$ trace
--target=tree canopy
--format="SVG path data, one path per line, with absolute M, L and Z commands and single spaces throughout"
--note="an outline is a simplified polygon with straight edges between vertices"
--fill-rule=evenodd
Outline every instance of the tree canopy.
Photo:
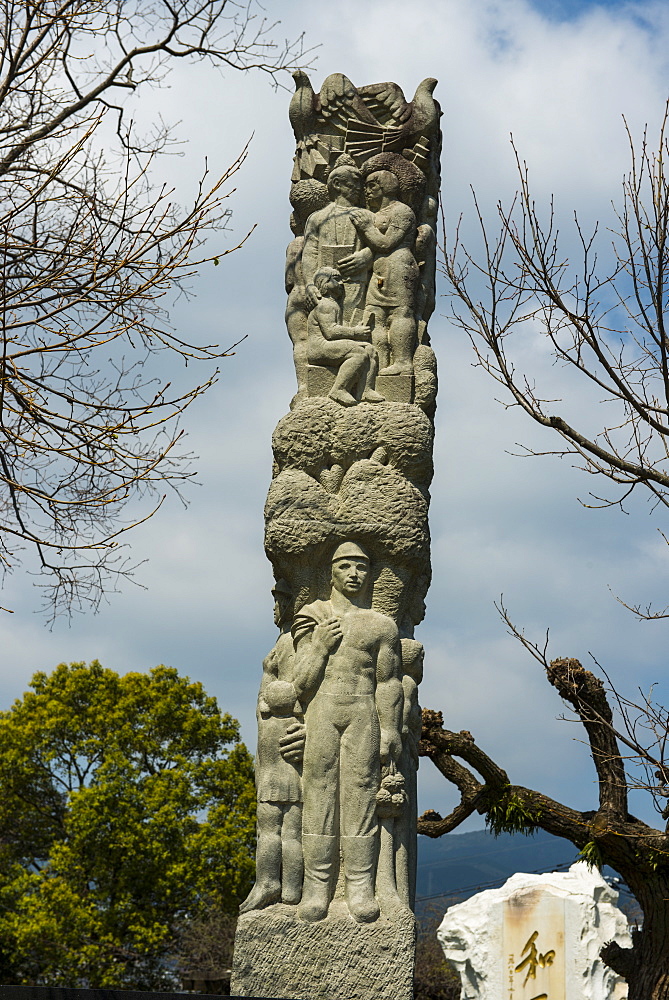
M 215 699 L 171 667 L 159 666 L 147 673 L 118 674 L 95 663 L 61 664 L 52 674 L 36 673 L 26 695 L 0 716 L 0 966 L 2 983 L 152 989 L 173 985 L 169 963 L 177 927 L 210 907 L 232 914 L 250 889 L 254 875 L 255 801 L 252 759 L 239 738 L 238 722 L 220 711 Z

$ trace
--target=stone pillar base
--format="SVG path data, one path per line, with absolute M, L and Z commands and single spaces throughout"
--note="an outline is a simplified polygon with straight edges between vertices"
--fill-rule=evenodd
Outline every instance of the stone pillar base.
M 372 924 L 358 924 L 352 919 L 344 901 L 334 900 L 326 919 L 315 923 L 299 921 L 294 906 L 279 904 L 240 916 L 237 928 L 231 986 L 231 995 L 241 997 L 272 998 L 279 1000 L 412 1000 L 415 946 L 415 922 L 412 912 L 403 908 L 384 914 Z

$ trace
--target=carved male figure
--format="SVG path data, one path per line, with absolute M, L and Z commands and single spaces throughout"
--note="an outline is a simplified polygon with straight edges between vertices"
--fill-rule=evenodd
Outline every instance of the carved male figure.
M 348 907 L 355 921 L 372 922 L 380 914 L 375 892 L 378 820 L 376 814 L 376 795 L 379 788 L 381 763 L 397 762 L 402 750 L 401 734 L 403 699 L 398 631 L 392 619 L 371 609 L 370 557 L 354 542 L 340 544 L 332 556 L 330 599 L 306 605 L 295 617 L 293 632 L 296 648 L 295 686 L 300 697 L 308 701 L 305 720 L 303 843 L 305 869 L 303 894 L 298 913 L 303 920 L 314 921 L 325 918 L 331 898 L 333 876 L 341 845 Z
M 331 267 L 321 267 L 314 276 L 314 282 L 320 297 L 308 320 L 307 355 L 310 364 L 338 367 L 337 376 L 328 397 L 345 406 L 356 405 L 358 393 L 364 402 L 381 402 L 385 398 L 373 389 L 378 368 L 378 359 L 376 351 L 372 345 L 364 342 L 369 336 L 369 328 L 362 325 L 352 327 L 342 325 L 342 302 L 344 295 L 344 283 L 338 270 Z
M 267 906 L 276 902 L 297 903 L 301 896 L 303 870 L 301 840 L 302 796 L 300 769 L 304 746 L 304 725 L 298 721 L 301 711 L 293 684 L 294 658 L 293 640 L 290 632 L 292 597 L 288 583 L 279 581 L 273 591 L 275 599 L 274 619 L 281 632 L 278 641 L 263 662 L 263 672 L 257 706 L 258 740 L 256 762 L 257 820 L 256 882 L 248 897 L 240 906 L 241 913 Z
M 416 218 L 412 209 L 399 200 L 399 179 L 390 170 L 378 170 L 368 176 L 365 186 L 366 201 L 370 211 L 359 209 L 351 213 L 352 222 L 369 248 L 374 252 L 373 268 L 366 296 L 364 321 L 374 326 L 372 339 L 384 364 L 388 344 L 393 360 L 380 371 L 383 375 L 410 374 L 413 370 L 413 354 L 416 344 L 416 316 L 419 270 L 413 252 L 416 239 Z
M 373 254 L 361 241 L 351 217 L 352 209 L 362 204 L 362 175 L 351 158 L 345 155 L 340 157 L 328 176 L 327 189 L 332 202 L 310 216 L 306 224 L 302 254 L 302 268 L 305 284 L 315 306 L 319 296 L 314 283 L 315 272 L 322 266 L 335 266 L 344 278 L 343 320 L 348 324 L 361 322 L 366 290 Z

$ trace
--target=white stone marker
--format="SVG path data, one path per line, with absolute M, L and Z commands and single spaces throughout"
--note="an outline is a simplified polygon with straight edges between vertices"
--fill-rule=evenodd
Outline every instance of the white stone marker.
M 500 888 L 482 892 L 462 903 L 449 908 L 437 933 L 446 957 L 461 977 L 462 1000 L 623 1000 L 627 995 L 626 983 L 602 962 L 598 952 L 605 943 L 614 939 L 623 947 L 631 947 L 631 939 L 626 918 L 616 905 L 618 895 L 595 870 L 590 870 L 584 861 L 573 865 L 568 872 L 539 875 L 517 873 Z

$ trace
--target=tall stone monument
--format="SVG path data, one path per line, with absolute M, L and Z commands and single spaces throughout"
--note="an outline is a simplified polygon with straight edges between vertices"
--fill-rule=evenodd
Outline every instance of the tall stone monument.
M 417 693 L 423 670 L 423 648 L 413 632 L 422 619 L 430 575 L 428 512 L 437 375 L 427 326 L 435 304 L 435 258 L 441 136 L 434 78 L 423 81 L 410 102 L 394 82 L 357 87 L 341 73 L 328 76 L 317 95 L 305 73 L 298 73 L 289 113 L 297 144 L 290 193 L 292 239 L 286 256 L 286 323 L 293 350 L 298 389 L 273 435 L 274 469 L 266 506 L 266 551 L 275 571 L 275 620 L 281 635 L 264 661 L 258 701 L 258 835 L 256 884 L 240 910 L 231 988 L 233 995 L 301 1000 L 411 1000 L 415 934 L 413 911 L 416 856 L 416 778 L 420 716 Z

